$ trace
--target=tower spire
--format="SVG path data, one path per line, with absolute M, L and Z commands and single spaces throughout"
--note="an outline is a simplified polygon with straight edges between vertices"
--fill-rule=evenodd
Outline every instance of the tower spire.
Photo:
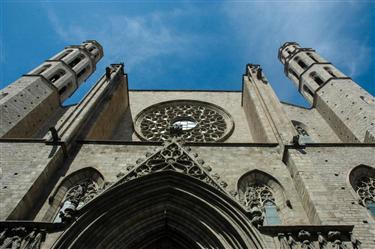
M 1 110 L 0 133 L 0 137 L 20 137 L 24 138 L 33 137 L 42 124 L 51 117 L 61 104 L 65 100 L 75 92 L 79 87 L 95 70 L 96 64 L 103 56 L 103 49 L 98 42 L 91 40 L 83 42 L 81 45 L 70 46 L 65 49 L 46 61 L 5 88 L 0 91 L 0 106 Z
M 341 72 L 333 65 L 322 57 L 311 48 L 302 48 L 298 43 L 292 42 L 287 42 L 280 47 L 278 55 L 279 59 L 284 66 L 284 71 L 287 77 L 291 79 L 298 88 L 299 92 L 313 105 L 332 128 L 342 141 L 347 142 L 375 142 L 375 128 L 374 124 L 375 118 L 375 100 L 368 92 L 363 89 L 350 78 Z

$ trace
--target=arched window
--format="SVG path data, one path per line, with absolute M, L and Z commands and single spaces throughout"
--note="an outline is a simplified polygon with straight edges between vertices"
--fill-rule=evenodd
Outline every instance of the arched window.
M 87 66 L 81 70 L 77 75 L 77 78 L 80 79 L 90 68 L 91 67 Z
M 297 63 L 302 69 L 306 69 L 307 67 L 306 63 L 298 56 L 297 55 L 294 59 Z
M 319 75 L 315 72 L 311 72 L 310 75 L 310 76 L 319 86 L 323 84 L 324 82 Z
M 78 209 L 84 205 L 98 194 L 99 189 L 99 185 L 95 181 L 91 179 L 86 180 L 82 181 L 77 184 L 73 186 L 68 190 L 66 195 L 61 205 L 58 215 L 55 217 L 54 222 L 61 222 L 65 219 L 69 219 L 74 211 Z
M 271 176 L 259 170 L 253 170 L 240 178 L 238 182 L 238 191 L 240 200 L 250 213 L 251 222 L 256 226 L 263 225 L 273 225 L 282 224 L 279 211 L 281 207 L 284 207 L 285 200 L 284 191 L 280 184 Z
M 52 75 L 49 79 L 50 82 L 53 83 L 57 81 L 59 79 L 64 75 L 65 75 L 65 71 L 61 69 L 59 69 L 56 73 Z
M 306 93 L 310 96 L 311 96 L 312 99 L 314 96 L 313 92 L 305 85 L 303 85 L 303 89 L 305 93 Z
M 333 71 L 330 67 L 324 67 L 324 68 L 331 76 L 336 78 L 337 77 Z
M 355 168 L 351 172 L 349 178 L 351 184 L 356 193 L 359 198 L 359 203 L 368 209 L 373 216 L 375 216 L 375 168 L 368 166 L 364 165 L 360 165 Z
M 67 50 L 65 50 L 63 54 L 62 54 L 56 59 L 61 60 L 71 53 L 73 50 L 69 49 Z
M 313 61 L 318 62 L 318 61 L 312 53 L 308 52 L 306 53 Z
M 96 169 L 90 168 L 83 168 L 65 177 L 59 186 L 52 194 L 49 199 L 50 206 L 45 215 L 43 219 L 46 221 L 61 222 L 65 220 L 68 220 L 75 211 L 80 208 L 97 195 L 101 191 L 105 188 L 105 183 L 103 177 Z
M 360 198 L 361 203 L 369 209 L 371 213 L 375 216 L 375 177 L 361 177 L 357 182 L 356 187 L 356 191 L 358 195 Z
M 293 69 L 289 68 L 289 73 L 292 75 L 298 80 L 298 75 L 297 74 Z
M 72 60 L 69 64 L 69 66 L 73 68 L 75 66 L 85 58 L 85 57 L 81 52 L 79 55 Z
M 263 219 L 263 224 L 272 225 L 281 224 L 281 220 L 280 220 L 275 202 L 275 199 L 272 192 L 271 188 L 264 184 L 251 184 L 246 188 L 245 195 L 245 206 L 250 208 L 250 210 L 254 211 L 258 211 L 262 213 L 262 217 L 260 216 L 258 217 Z
M 44 65 L 35 72 L 35 74 L 40 74 L 44 72 L 50 67 L 51 67 L 51 64 L 46 64 Z
M 298 121 L 292 120 L 292 123 L 295 128 L 297 132 L 300 137 L 301 142 L 306 143 L 312 143 L 313 141 L 310 136 L 308 132 L 307 133 L 307 129 L 306 125 Z

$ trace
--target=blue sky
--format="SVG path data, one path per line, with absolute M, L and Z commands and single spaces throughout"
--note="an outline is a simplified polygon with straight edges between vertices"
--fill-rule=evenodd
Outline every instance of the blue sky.
M 375 63 L 373 58 L 375 54 L 375 1 L 252 1 L 129 1 L 124 3 L 119 1 L 1 1 L 0 64 L 1 68 L 0 83 L 2 88 L 9 84 L 41 63 L 68 45 L 79 44 L 86 39 L 96 39 L 103 45 L 105 56 L 97 66 L 97 70 L 65 104 L 77 103 L 104 71 L 105 66 L 111 63 L 125 62 L 125 71 L 129 74 L 130 89 L 206 89 L 241 90 L 241 78 L 247 63 L 261 64 L 268 79 L 281 100 L 303 105 L 307 104 L 283 73 L 283 68 L 277 57 L 277 49 L 286 41 L 298 41 L 302 46 L 313 48 L 373 95 L 375 95 Z

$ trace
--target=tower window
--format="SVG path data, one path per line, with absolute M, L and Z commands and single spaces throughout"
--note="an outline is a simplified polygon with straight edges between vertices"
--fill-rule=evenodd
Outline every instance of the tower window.
M 314 96 L 313 92 L 305 85 L 303 85 L 303 88 L 304 92 L 305 92 L 312 97 Z
M 85 73 L 89 68 L 89 66 L 88 66 L 84 68 L 77 74 L 77 78 L 80 79 L 80 77 L 84 75 Z
M 50 82 L 53 83 L 57 81 L 59 79 L 64 75 L 65 75 L 65 71 L 61 69 L 59 70 L 51 77 L 49 79 Z
M 320 78 L 316 72 L 312 72 L 311 74 L 310 72 L 310 76 L 319 86 L 323 84 L 324 83 L 322 79 Z
M 61 95 L 66 91 L 67 87 L 68 86 L 64 86 L 58 91 L 59 93 L 59 95 Z
M 312 53 L 308 52 L 306 53 L 313 61 L 318 62 L 318 61 L 314 56 Z
M 297 80 L 298 78 L 298 76 L 294 70 L 290 68 L 289 71 L 289 73 L 293 75 Z
M 298 56 L 297 57 L 296 56 L 294 60 L 297 62 L 297 63 L 302 69 L 306 69 L 307 67 L 307 66 L 303 60 Z
M 331 69 L 332 68 L 326 67 L 323 68 L 333 77 L 337 77 Z
M 64 58 L 72 52 L 74 50 L 68 49 L 70 50 L 66 50 L 58 59 L 60 60 Z
M 50 64 L 46 64 L 44 65 L 34 73 L 36 74 L 40 74 L 44 72 L 50 67 L 52 66 Z
M 290 54 L 291 53 L 289 48 L 287 48 L 285 49 L 286 55 L 287 58 Z
M 75 66 L 85 58 L 83 54 L 81 52 L 74 60 L 69 63 L 69 66 L 73 68 Z

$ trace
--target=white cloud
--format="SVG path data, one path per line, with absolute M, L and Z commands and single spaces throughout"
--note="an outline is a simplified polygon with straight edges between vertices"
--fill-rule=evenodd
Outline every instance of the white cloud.
M 135 67 L 144 64 L 149 60 L 164 55 L 179 53 L 189 57 L 189 51 L 193 50 L 194 46 L 200 40 L 194 35 L 188 34 L 174 28 L 173 19 L 187 13 L 179 9 L 175 9 L 163 12 L 156 12 L 146 15 L 131 17 L 125 15 L 89 16 L 97 21 L 91 22 L 80 22 L 76 19 L 74 23 L 61 19 L 65 16 L 60 17 L 50 8 L 46 8 L 49 20 L 57 33 L 66 43 L 79 42 L 89 39 L 95 39 L 99 41 L 104 48 L 105 55 L 105 59 L 103 59 L 106 64 L 126 61 L 127 71 L 131 71 Z
M 243 54 L 251 60 L 255 58 L 260 61 L 251 61 L 255 63 L 260 63 L 271 70 L 264 72 L 278 77 L 270 79 L 280 97 L 290 99 L 295 95 L 295 88 L 288 84 L 280 85 L 282 75 L 273 70 L 282 70 L 276 58 L 278 47 L 287 41 L 296 41 L 304 47 L 311 47 L 349 76 L 354 77 L 369 69 L 371 57 L 369 55 L 373 54 L 374 48 L 367 42 L 366 37 L 357 37 L 350 32 L 360 27 L 362 12 L 357 10 L 362 6 L 351 3 L 309 1 L 305 2 L 271 2 L 239 3 L 227 2 L 223 5 L 224 13 L 243 40 L 248 42 Z

